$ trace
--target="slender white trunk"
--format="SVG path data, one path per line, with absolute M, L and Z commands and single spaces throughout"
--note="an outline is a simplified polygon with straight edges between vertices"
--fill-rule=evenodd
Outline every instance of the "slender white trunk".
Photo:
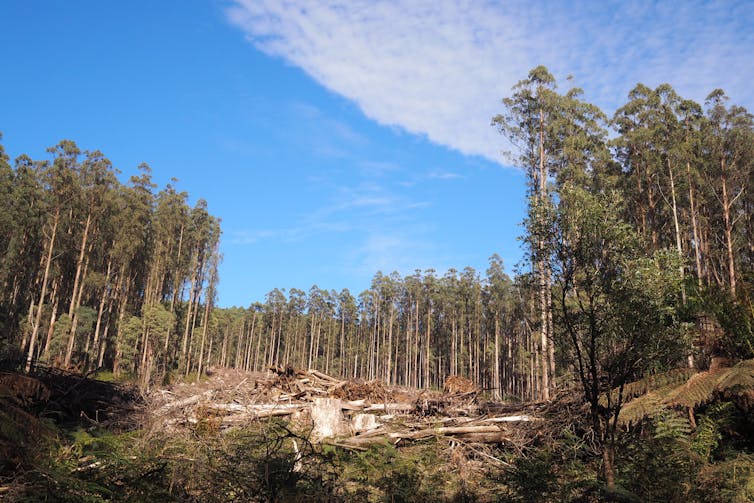
M 35 345 L 41 323 L 42 311 L 46 294 L 47 285 L 57 231 L 60 213 L 60 208 L 56 208 L 56 212 L 53 221 L 53 226 L 49 243 L 45 264 L 45 270 L 42 281 L 41 291 L 31 337 L 29 343 L 27 358 L 25 369 L 27 373 L 31 370 L 34 354 Z

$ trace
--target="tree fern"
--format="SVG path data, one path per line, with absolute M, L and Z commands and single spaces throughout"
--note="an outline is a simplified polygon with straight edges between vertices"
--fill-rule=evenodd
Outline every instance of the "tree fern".
M 625 401 L 663 389 L 669 388 L 685 382 L 697 372 L 692 369 L 686 368 L 679 368 L 660 373 L 650 375 L 640 380 L 625 384 L 622 391 L 622 398 Z M 611 403 L 615 403 L 618 401 L 619 391 L 620 390 L 616 389 L 611 392 Z M 607 406 L 607 395 L 603 395 L 600 399 L 600 405 Z
M 671 371 L 664 377 L 657 376 L 627 385 L 624 389 L 630 392 L 623 394 L 630 397 L 643 389 L 648 390 L 624 405 L 620 413 L 619 420 L 621 424 L 628 425 L 649 417 L 656 417 L 663 409 L 680 407 L 695 408 L 710 402 L 718 396 L 740 399 L 744 408 L 749 410 L 754 404 L 754 359 L 742 361 L 735 366 L 695 373 L 689 377 L 680 386 L 676 383 L 652 388 L 653 383 L 671 382 L 684 374 L 679 371 Z
M 620 423 L 626 425 L 637 423 L 646 418 L 652 418 L 663 412 L 664 408 L 663 400 L 667 393 L 674 389 L 676 385 L 668 385 L 647 393 L 639 398 L 630 401 L 621 408 L 619 419 Z

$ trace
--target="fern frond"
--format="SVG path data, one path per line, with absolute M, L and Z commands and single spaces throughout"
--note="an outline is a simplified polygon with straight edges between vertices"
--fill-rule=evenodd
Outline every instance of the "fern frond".
M 678 368 L 665 372 L 651 375 L 640 380 L 625 385 L 623 391 L 623 396 L 627 399 L 639 396 L 658 389 L 672 385 L 679 384 L 686 381 L 696 373 L 693 369 L 685 368 Z
M 681 441 L 686 441 L 692 430 L 687 417 L 675 411 L 665 410 L 658 415 L 655 421 L 655 433 L 654 437 L 658 439 L 663 438 L 671 439 Z
M 715 391 L 722 372 L 718 371 L 714 372 L 700 372 L 690 377 L 687 382 L 672 389 L 663 400 L 663 404 L 672 407 L 678 406 L 687 407 L 696 407 L 711 400 Z
M 722 437 L 722 430 L 730 426 L 732 422 L 734 408 L 731 402 L 724 402 L 710 406 L 706 413 L 699 418 L 697 427 L 692 439 L 691 445 L 691 449 L 705 459 L 709 459 L 712 452 L 717 448 Z
M 663 400 L 668 392 L 675 388 L 675 385 L 668 385 L 648 393 L 627 403 L 621 408 L 618 420 L 619 424 L 627 426 L 638 423 L 646 418 L 653 418 L 662 412 L 665 408 Z
M 743 392 L 744 391 L 754 389 L 754 359 L 743 361 L 732 367 L 725 369 L 725 375 L 721 377 L 717 385 L 717 390 L 722 392 L 731 393 Z
M 693 369 L 685 368 L 678 368 L 664 372 L 650 375 L 640 380 L 628 383 L 624 385 L 622 393 L 623 401 L 626 402 L 632 399 L 660 389 L 679 384 L 685 382 L 696 373 Z M 614 389 L 611 393 L 612 404 L 618 401 L 619 389 Z M 607 395 L 602 395 L 599 402 L 603 407 L 607 407 Z
M 743 397 L 748 398 L 754 396 L 754 359 L 743 361 L 732 367 L 720 368 L 710 371 L 694 373 L 683 383 L 679 385 L 675 384 L 667 385 L 648 392 L 626 403 L 621 410 L 619 417 L 619 423 L 627 426 L 649 417 L 655 417 L 664 408 L 682 407 L 695 408 L 710 402 L 719 395 Z M 651 385 L 652 380 L 642 380 L 625 387 L 635 392 Z M 668 376 L 668 380 L 682 376 L 682 372 L 678 371 Z M 660 382 L 653 375 L 655 382 Z

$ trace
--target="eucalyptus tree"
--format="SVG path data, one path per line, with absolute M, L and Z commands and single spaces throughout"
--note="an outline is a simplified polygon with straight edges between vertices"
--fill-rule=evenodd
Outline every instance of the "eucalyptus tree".
M 150 231 L 154 199 L 152 191 L 154 187 L 151 176 L 151 169 L 145 163 L 138 167 L 142 174 L 132 176 L 127 186 L 121 187 L 115 196 L 116 214 L 114 218 L 114 225 L 118 230 L 113 242 L 112 253 L 117 277 L 114 294 L 117 298 L 117 318 L 114 344 L 113 371 L 117 374 L 120 370 L 122 357 L 127 347 L 130 359 L 132 351 L 138 351 L 139 342 L 132 348 L 133 341 L 129 338 L 134 336 L 133 326 L 142 306 L 142 300 L 139 294 L 146 274 L 146 263 L 150 246 Z M 123 332 L 126 322 L 130 325 L 128 334 Z
M 42 262 L 43 227 L 47 219 L 46 207 L 47 201 L 41 178 L 42 163 L 35 162 L 25 154 L 15 160 L 9 184 L 5 189 L 10 191 L 9 197 L 3 200 L 3 214 L 6 219 L 4 246 L 3 252 L 0 256 L 0 327 L 10 343 L 23 314 L 28 308 L 28 316 L 31 321 L 32 311 L 29 306 L 33 298 L 39 266 Z M 25 343 L 20 347 L 23 352 Z
M 503 99 L 504 113 L 494 117 L 492 122 L 517 150 L 518 154 L 513 160 L 526 170 L 528 189 L 528 214 L 525 224 L 527 232 L 525 241 L 529 249 L 531 262 L 537 275 L 539 303 L 539 347 L 543 398 L 549 399 L 550 379 L 554 372 L 554 350 L 552 342 L 551 290 L 552 274 L 551 270 L 553 203 L 548 187 L 548 180 L 558 149 L 558 138 L 553 129 L 561 113 L 561 97 L 556 91 L 555 79 L 544 66 L 539 66 L 529 72 L 527 79 L 521 81 L 513 88 L 514 92 L 511 97 Z
M 285 356 L 282 360 L 287 363 L 292 362 L 302 367 L 305 360 L 306 332 L 306 323 L 305 314 L 307 301 L 306 300 L 306 292 L 296 288 L 291 288 L 288 292 L 287 321 L 286 334 L 287 332 L 287 343 L 285 349 Z
M 422 387 L 428 388 L 433 385 L 433 378 L 432 370 L 435 362 L 435 358 L 439 356 L 436 351 L 433 351 L 433 344 L 436 345 L 433 333 L 434 327 L 433 318 L 437 313 L 436 305 L 437 305 L 438 282 L 435 273 L 435 269 L 428 269 L 424 271 L 422 279 L 422 292 L 425 304 L 424 331 L 423 374 L 423 378 L 421 382 Z M 439 376 L 434 375 L 439 381 Z M 434 384 L 439 384 L 436 380 Z
M 9 343 L 11 328 L 15 323 L 13 313 L 12 301 L 6 293 L 10 291 L 11 275 L 10 253 L 17 224 L 14 213 L 14 190 L 15 174 L 9 162 L 9 157 L 6 153 L 2 143 L 0 143 L 0 293 L 0 331 L 0 340 L 4 339 Z M 0 133 L 0 140 L 2 140 L 2 133 Z
M 690 184 L 685 191 L 683 186 L 692 183 L 691 167 L 693 155 L 691 121 L 694 108 L 692 102 L 682 100 L 669 84 L 663 84 L 652 90 L 640 84 L 628 95 L 632 100 L 617 112 L 614 121 L 620 134 L 616 141 L 620 158 L 627 167 L 626 185 L 629 204 L 641 215 L 639 228 L 653 249 L 672 245 L 680 256 L 684 256 L 689 240 L 697 250 L 696 259 L 698 272 L 700 261 L 698 250 L 698 221 L 692 202 L 694 198 L 694 188 Z M 693 241 L 685 230 L 689 226 L 697 235 Z M 682 213 L 688 214 L 692 225 L 687 225 L 682 219 Z M 685 276 L 685 267 L 681 264 L 680 275 Z M 638 190 L 632 191 L 634 180 Z M 642 187 L 646 195 L 642 194 Z
M 622 188 L 627 197 L 628 210 L 640 234 L 654 250 L 660 247 L 660 235 L 658 231 L 661 211 L 658 178 L 661 163 L 658 157 L 658 150 L 655 146 L 657 118 L 659 111 L 659 97 L 652 89 L 642 84 L 638 84 L 629 93 L 629 101 L 616 111 L 613 122 L 619 134 L 615 141 L 618 160 L 622 163 L 624 172 L 628 175 Z
M 512 290 L 513 286 L 511 279 L 505 273 L 502 259 L 496 254 L 490 257 L 485 280 L 485 304 L 487 308 L 488 324 L 491 324 L 494 336 L 493 371 L 492 387 L 493 397 L 499 399 L 503 397 L 502 389 L 511 393 L 510 378 L 514 370 L 513 352 L 515 343 L 514 338 L 515 333 L 510 326 L 512 319 L 512 306 L 515 301 Z
M 102 227 L 102 219 L 105 215 L 106 209 L 104 202 L 108 194 L 117 182 L 112 165 L 108 159 L 99 151 L 85 153 L 86 157 L 77 171 L 78 179 L 74 182 L 78 186 L 77 201 L 78 210 L 77 227 L 83 227 L 78 245 L 78 255 L 76 260 L 74 280 L 68 312 L 68 316 L 72 319 L 64 363 L 67 367 L 70 363 L 76 339 L 78 320 L 78 310 L 81 305 L 88 270 L 91 262 L 96 260 L 92 252 L 95 248 L 91 243 L 99 240 L 98 235 Z
M 45 227 L 45 255 L 39 295 L 36 304 L 36 312 L 32 318 L 32 328 L 27 350 L 26 371 L 30 370 L 35 354 L 36 345 L 40 327 L 42 322 L 43 307 L 47 298 L 51 268 L 53 264 L 53 254 L 59 235 L 61 221 L 73 210 L 69 207 L 74 196 L 75 185 L 72 181 L 78 161 L 78 157 L 81 153 L 75 143 L 65 139 L 47 151 L 53 155 L 53 161 L 42 165 L 43 186 L 45 187 L 47 220 Z
M 443 330 L 449 333 L 449 339 L 445 348 L 448 371 L 453 375 L 464 375 L 463 346 L 462 309 L 458 272 L 455 268 L 449 268 L 439 281 L 438 307 L 444 314 L 440 320 Z
M 705 120 L 701 106 L 692 100 L 682 100 L 678 106 L 677 113 L 682 129 L 682 139 L 679 148 L 680 160 L 685 168 L 685 181 L 687 188 L 688 211 L 691 233 L 687 240 L 693 250 L 694 260 L 694 269 L 698 288 L 701 288 L 707 276 L 706 269 L 703 265 L 705 261 L 703 255 L 702 226 L 700 206 L 701 170 L 703 160 L 702 149 L 702 133 Z
M 199 354 L 197 361 L 197 374 L 201 376 L 202 372 L 205 352 L 205 343 L 209 333 L 209 328 L 212 317 L 212 308 L 215 302 L 216 292 L 218 280 L 218 268 L 220 259 L 219 248 L 219 241 L 213 240 L 212 244 L 214 248 L 211 253 L 209 259 L 209 277 L 205 297 L 204 315 L 202 321 L 202 333 Z M 210 338 L 209 348 L 207 350 L 207 355 L 211 357 L 212 338 Z
M 191 370 L 191 351 L 194 339 L 194 330 L 200 307 L 201 296 L 204 290 L 205 283 L 212 274 L 210 263 L 220 237 L 220 228 L 219 221 L 208 213 L 206 200 L 200 199 L 190 211 L 188 235 L 183 237 L 187 240 L 187 252 L 190 257 L 189 264 L 190 278 L 188 282 L 189 296 L 184 320 L 180 359 L 184 364 L 186 374 Z
M 355 326 L 358 321 L 358 307 L 355 298 L 346 287 L 338 294 L 338 316 L 340 323 L 339 353 L 340 369 L 340 375 L 345 377 L 349 375 L 349 363 L 350 357 L 353 351 L 353 340 L 355 337 Z
M 727 279 L 727 285 L 733 297 L 737 294 L 737 276 L 736 257 L 738 253 L 736 238 L 736 227 L 741 218 L 752 218 L 743 211 L 743 196 L 750 181 L 752 168 L 754 161 L 754 136 L 752 115 L 741 106 L 726 107 L 727 97 L 722 90 L 716 89 L 708 96 L 706 102 L 708 120 L 705 135 L 705 150 L 709 169 L 714 178 L 710 180 L 711 190 L 721 209 L 725 248 L 725 260 Z
M 6 254 L 13 232 L 14 225 L 12 208 L 14 173 L 9 162 L 9 157 L 5 151 L 4 146 L 0 143 L 0 258 Z M 2 133 L 0 133 L 0 141 L 2 140 Z
M 580 89 L 574 88 L 563 94 L 557 93 L 555 79 L 542 65 L 529 71 L 527 79 L 520 81 L 513 89 L 513 96 L 503 99 L 504 113 L 493 118 L 493 123 L 518 151 L 513 161 L 526 170 L 529 194 L 525 241 L 537 283 L 539 340 L 538 344 L 540 388 L 542 398 L 549 398 L 552 379 L 555 375 L 555 348 L 553 340 L 552 295 L 553 276 L 551 263 L 554 245 L 554 220 L 556 197 L 554 191 L 559 189 L 567 180 L 583 182 L 584 177 L 593 172 L 598 173 L 600 182 L 609 185 L 615 182 L 617 171 L 611 160 L 606 144 L 605 116 L 598 108 L 582 100 Z

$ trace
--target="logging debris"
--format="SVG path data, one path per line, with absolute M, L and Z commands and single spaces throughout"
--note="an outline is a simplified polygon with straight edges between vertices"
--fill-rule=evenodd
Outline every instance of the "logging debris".
M 388 443 L 396 444 L 442 437 L 470 443 L 522 443 L 533 429 L 524 425 L 540 419 L 519 405 L 483 401 L 480 397 L 478 388 L 469 380 L 459 376 L 450 376 L 443 391 L 419 390 L 387 386 L 380 380 L 362 381 L 335 378 L 315 369 L 305 370 L 287 367 L 271 367 L 266 373 L 252 373 L 218 368 L 210 370 L 208 379 L 194 383 L 180 383 L 167 390 L 157 390 L 148 397 L 152 428 L 169 429 L 193 428 L 221 432 L 272 417 L 284 417 L 309 431 L 311 440 L 359 450 L 373 444 Z

